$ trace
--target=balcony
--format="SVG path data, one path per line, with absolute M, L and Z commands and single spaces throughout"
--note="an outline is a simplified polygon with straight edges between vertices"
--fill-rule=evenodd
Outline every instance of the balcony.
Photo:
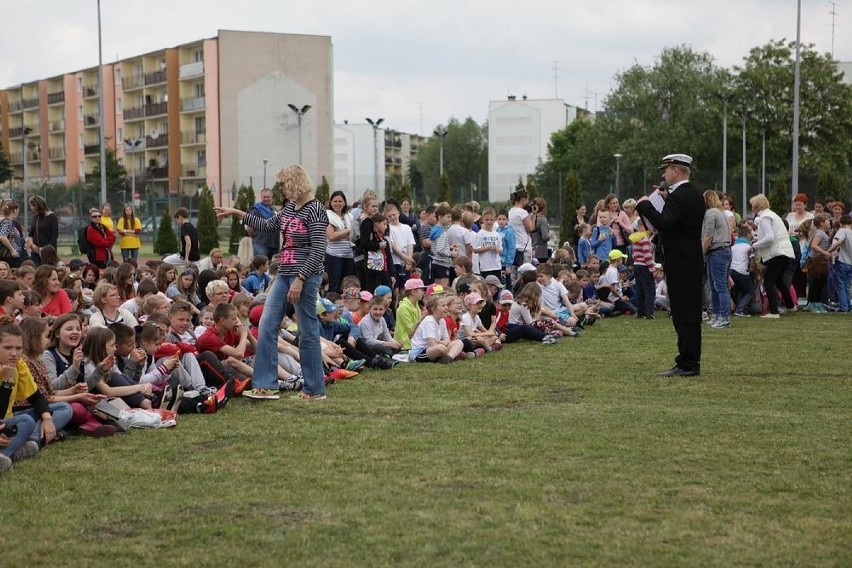
M 136 107 L 138 108 L 125 109 L 123 112 L 123 116 L 125 121 L 144 118 L 145 114 L 143 107 Z
M 156 139 L 155 139 L 150 136 L 146 136 L 145 143 L 145 148 L 149 149 L 153 148 L 162 147 L 168 146 L 169 140 L 169 135 L 166 131 L 166 133 L 160 133 Z
M 168 104 L 165 100 L 164 102 L 146 104 L 144 107 L 144 115 L 147 117 L 155 116 L 165 114 L 167 114 Z
M 96 126 L 99 124 L 97 115 L 85 115 L 84 118 L 84 123 L 86 127 L 91 127 Z
M 98 90 L 96 85 L 91 86 L 85 86 L 84 84 L 82 94 L 84 99 L 98 97 Z
M 48 128 L 50 132 L 60 132 L 66 130 L 65 119 L 58 119 L 60 120 L 49 121 Z
M 39 99 L 36 97 L 37 98 L 25 99 L 22 101 L 22 105 L 23 109 L 37 108 L 39 105 Z
M 37 150 L 28 150 L 26 154 L 28 163 L 39 162 L 40 160 L 40 152 Z
M 187 178 L 206 178 L 206 166 L 202 165 L 193 165 L 182 165 L 182 177 Z
M 23 163 L 22 162 L 22 153 L 9 153 L 9 158 L 10 164 L 14 165 Z
M 144 83 L 146 86 L 149 85 L 157 84 L 166 82 L 166 73 L 165 69 L 156 72 L 150 73 L 144 75 Z
M 95 143 L 93 144 L 88 144 L 84 145 L 84 154 L 89 155 L 100 154 L 100 143 Z
M 122 80 L 122 87 L 124 91 L 140 88 L 144 85 L 144 77 L 141 75 L 135 75 L 137 76 L 124 77 Z
M 206 144 L 206 132 L 202 131 L 201 132 L 193 131 L 181 131 L 181 145 Z
M 9 137 L 12 138 L 18 138 L 22 136 L 23 134 L 23 127 L 17 127 L 15 128 L 10 128 L 9 131 Z
M 181 99 L 181 112 L 185 112 L 196 111 L 205 109 L 205 97 L 192 97 Z
M 65 91 L 59 91 L 61 92 L 49 93 L 47 97 L 47 104 L 50 105 L 62 103 L 65 101 Z
M 148 167 L 147 172 L 149 178 L 154 179 L 165 179 L 169 177 L 169 170 L 168 166 L 162 166 L 160 167 Z
M 16 113 L 21 112 L 23 107 L 21 101 L 15 101 L 9 103 L 9 113 Z
M 65 148 L 50 148 L 49 151 L 49 160 L 61 160 L 65 159 L 66 155 Z
M 182 65 L 179 70 L 179 77 L 181 80 L 199 76 L 204 74 L 204 61 L 199 61 Z

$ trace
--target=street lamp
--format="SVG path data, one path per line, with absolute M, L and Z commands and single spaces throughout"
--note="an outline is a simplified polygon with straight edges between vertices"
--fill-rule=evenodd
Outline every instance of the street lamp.
M 379 182 L 378 169 L 379 165 L 378 150 L 378 140 L 377 135 L 379 127 L 385 119 L 381 118 L 374 120 L 370 118 L 366 118 L 366 121 L 372 126 L 374 135 L 374 191 L 379 192 Z
M 132 176 L 131 179 L 131 201 L 136 199 L 135 175 L 136 171 L 136 157 L 135 155 L 136 151 L 142 142 L 142 138 L 136 138 L 132 139 L 125 139 L 124 141 L 131 153 Z M 123 202 L 127 203 L 126 196 Z
M 613 155 L 616 161 L 616 177 L 615 192 L 616 196 L 620 198 L 620 161 L 623 156 L 619 152 Z
M 266 183 L 267 179 L 267 165 L 268 161 L 267 159 L 263 159 L 263 184 L 262 189 L 266 189 L 267 187 Z M 300 162 L 301 160 L 301 155 L 300 157 Z
M 28 199 L 27 172 L 27 135 L 31 133 L 32 129 L 29 127 L 24 127 L 22 131 L 23 159 L 23 181 L 24 203 L 23 207 L 24 211 L 24 230 L 27 230 L 28 225 L 28 210 L 29 212 Z M 11 196 L 11 188 L 10 190 L 10 198 Z
M 100 4 L 100 0 L 97 0 L 98 30 L 98 51 L 99 58 L 98 81 L 98 86 L 99 94 L 98 98 L 99 110 L 99 121 L 100 125 L 99 129 L 100 141 L 100 168 L 101 200 L 102 204 L 107 202 L 106 154 L 105 143 L 106 145 L 104 98 L 104 82 L 103 78 L 104 72 L 102 53 L 101 11 Z
M 295 105 L 291 103 L 288 103 L 288 107 L 297 115 L 298 125 L 299 147 L 299 164 L 301 165 L 303 160 L 302 149 L 302 118 L 311 107 L 311 105 L 305 105 L 299 108 Z M 265 174 L 264 176 L 264 188 L 265 186 Z M 267 162 L 264 160 L 264 164 Z
M 715 93 L 715 96 L 722 102 L 723 108 L 723 133 L 722 137 L 723 147 L 723 153 L 722 174 L 723 178 L 722 183 L 722 190 L 723 194 L 727 194 L 727 111 L 728 105 L 734 97 L 734 93 L 725 94 L 719 93 Z
M 746 166 L 747 162 L 746 127 L 749 116 L 753 113 L 753 109 L 748 108 L 744 108 L 742 112 L 742 156 L 743 170 L 742 191 L 743 207 L 742 211 L 747 211 L 747 168 Z
M 801 0 L 797 1 L 797 22 L 796 43 L 794 73 L 794 84 L 792 150 L 792 172 L 791 195 L 794 197 L 799 191 L 799 160 L 800 108 L 800 71 L 801 21 Z
M 444 139 L 447 135 L 448 131 L 446 127 L 439 126 L 434 130 L 433 134 L 439 138 L 440 144 L 440 170 L 439 175 L 442 175 L 444 172 L 444 160 L 443 155 L 444 143 Z

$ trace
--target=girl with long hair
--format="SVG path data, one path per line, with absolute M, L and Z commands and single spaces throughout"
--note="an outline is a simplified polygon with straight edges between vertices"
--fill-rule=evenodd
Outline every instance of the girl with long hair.
M 138 253 L 141 246 L 141 242 L 139 236 L 141 233 L 141 221 L 136 216 L 132 204 L 125 204 L 122 212 L 122 216 L 118 219 L 117 228 L 117 234 L 122 255 L 123 260 L 126 261 L 131 258 L 138 258 Z

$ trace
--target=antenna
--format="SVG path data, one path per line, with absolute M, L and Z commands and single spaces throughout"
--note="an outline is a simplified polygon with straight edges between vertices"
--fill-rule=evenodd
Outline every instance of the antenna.
M 838 3 L 832 0 L 828 0 L 832 7 L 829 13 L 830 13 L 832 17 L 832 21 L 831 25 L 832 29 L 831 38 L 831 51 L 832 59 L 834 59 L 834 55 L 835 33 L 837 25 L 835 21 L 837 15 L 839 15 L 836 10 Z
M 558 100 L 558 84 L 559 62 L 556 60 L 551 60 L 553 64 L 554 80 L 554 98 Z
M 589 101 L 590 95 L 592 92 L 590 91 L 588 83 L 587 82 L 584 90 L 585 108 L 586 112 L 587 111 L 589 110 Z
M 419 105 L 420 125 L 420 136 L 423 136 L 423 103 L 422 101 L 418 103 Z

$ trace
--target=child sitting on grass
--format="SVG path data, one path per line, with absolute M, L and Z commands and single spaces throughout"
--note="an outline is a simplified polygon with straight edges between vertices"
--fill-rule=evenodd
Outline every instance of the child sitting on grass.
M 423 317 L 415 327 L 411 339 L 411 349 L 409 353 L 409 360 L 419 362 L 436 362 L 444 364 L 452 363 L 463 351 L 463 343 L 458 340 L 451 340 L 444 319 L 448 312 L 449 299 L 442 297 L 433 297 L 426 305 L 427 315 Z
M 475 352 L 480 355 L 479 349 L 486 351 L 498 350 L 502 347 L 502 343 L 498 340 L 496 331 L 485 327 L 479 315 L 486 304 L 486 300 L 477 292 L 472 292 L 466 296 L 464 301 L 468 310 L 462 316 L 458 334 L 458 338 L 462 340 L 467 340 L 471 342 L 475 348 Z
M 401 343 L 403 349 L 408 351 L 411 347 L 411 335 L 415 327 L 421 316 L 420 302 L 424 296 L 425 286 L 422 280 L 418 278 L 410 278 L 405 282 L 404 287 L 403 297 L 398 306 L 396 316 L 396 327 L 394 333 L 394 339 Z
M 524 286 L 521 292 L 512 304 L 509 311 L 509 319 L 506 332 L 508 342 L 513 342 L 523 338 L 548 344 L 556 343 L 558 336 L 554 331 L 547 330 L 547 326 L 540 323 L 539 317 L 541 309 L 541 291 L 539 285 L 535 282 L 530 282 Z
M 380 296 L 376 296 L 371 300 L 369 314 L 361 320 L 358 326 L 361 333 L 361 339 L 356 341 L 356 347 L 362 352 L 371 357 L 377 356 L 386 358 L 390 358 L 399 352 L 402 347 L 402 343 L 393 339 L 386 323 L 384 316 L 386 309 L 385 300 Z

